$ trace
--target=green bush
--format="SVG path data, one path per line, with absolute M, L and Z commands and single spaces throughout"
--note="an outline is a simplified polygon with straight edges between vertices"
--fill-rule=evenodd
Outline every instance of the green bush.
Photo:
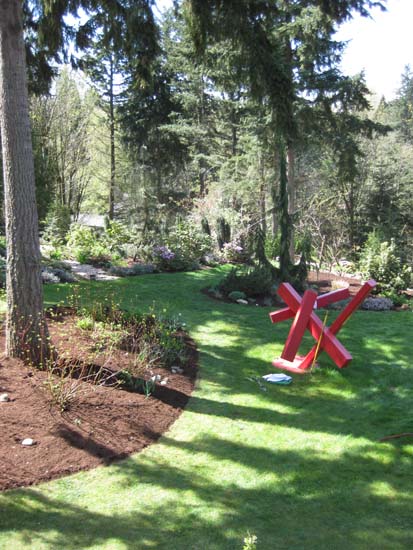
M 245 293 L 245 295 L 253 297 L 263 295 L 267 295 L 271 293 L 271 289 L 274 283 L 274 278 L 271 269 L 267 266 L 258 265 L 245 271 L 240 272 L 235 268 L 230 271 L 227 276 L 222 279 L 217 288 L 227 295 L 235 291 L 239 291 Z
M 407 288 L 411 282 L 411 269 L 406 266 L 402 266 L 396 251 L 396 245 L 392 239 L 391 242 L 381 241 L 380 236 L 375 232 L 369 234 L 368 238 L 361 252 L 360 256 L 359 267 L 363 277 L 367 279 L 372 278 L 378 283 L 377 291 L 387 291 L 391 290 L 398 292 Z
M 182 271 L 196 268 L 204 255 L 212 249 L 212 240 L 210 236 L 202 232 L 195 227 L 187 223 L 179 223 L 176 227 L 167 237 L 162 244 L 153 248 L 152 255 L 152 259 L 156 267 L 161 271 Z
M 280 254 L 280 239 L 279 235 L 278 235 L 271 237 L 267 237 L 265 240 L 265 244 L 264 246 L 266 257 L 270 259 L 276 259 Z
M 413 301 L 408 298 L 405 294 L 401 293 L 401 294 L 393 290 L 388 290 L 386 291 L 382 291 L 380 295 L 391 300 L 392 300 L 394 306 L 398 307 L 405 306 L 413 306 Z
M 125 256 L 125 245 L 130 244 L 131 240 L 131 233 L 128 227 L 121 223 L 116 221 L 110 221 L 107 227 L 103 236 L 103 240 L 108 249 L 111 253 L 115 253 L 121 256 Z
M 111 253 L 107 245 L 102 238 L 100 238 L 94 230 L 90 228 L 76 224 L 72 224 L 68 235 L 67 246 L 70 253 L 75 259 L 81 263 L 85 263 L 102 264 L 109 263 L 111 257 Z
M 45 241 L 55 246 L 60 246 L 66 240 L 71 224 L 71 216 L 69 207 L 61 204 L 54 204 L 51 208 L 47 215 L 42 236 Z

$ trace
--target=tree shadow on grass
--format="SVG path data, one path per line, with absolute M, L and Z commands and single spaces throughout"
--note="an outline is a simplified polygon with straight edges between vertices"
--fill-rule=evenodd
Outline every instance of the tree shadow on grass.
M 185 469 L 178 463 L 174 466 L 143 457 L 139 460 L 131 459 L 110 467 L 111 484 L 119 487 L 119 496 L 127 489 L 132 499 L 127 513 L 121 512 L 123 504 L 115 493 L 113 502 L 106 502 L 106 513 L 94 512 L 74 503 L 72 498 L 52 498 L 51 493 L 26 490 L 4 494 L 0 499 L 0 530 L 12 534 L 18 531 L 20 540 L 29 548 L 42 544 L 49 548 L 73 549 L 104 546 L 134 549 L 148 548 L 239 549 L 247 530 L 258 535 L 259 548 L 380 548 L 409 548 L 413 543 L 411 520 L 413 512 L 413 496 L 406 483 L 408 464 L 392 456 L 384 465 L 366 446 L 366 457 L 349 452 L 335 458 L 327 458 L 313 450 L 302 452 L 272 450 L 236 443 L 213 437 L 201 437 L 190 443 L 164 438 L 162 443 L 191 455 Z M 227 463 L 229 479 L 215 479 L 214 472 L 206 472 L 205 454 Z M 138 494 L 147 489 L 160 492 L 158 500 L 145 503 Z M 230 470 L 232 461 L 243 465 L 242 476 L 235 481 Z M 80 479 L 72 478 L 73 488 L 84 483 Z M 397 499 L 391 497 L 395 489 L 400 493 Z M 196 468 L 197 456 L 203 468 Z M 168 497 L 163 497 L 163 491 L 168 491 Z M 387 494 L 382 487 L 389 487 Z

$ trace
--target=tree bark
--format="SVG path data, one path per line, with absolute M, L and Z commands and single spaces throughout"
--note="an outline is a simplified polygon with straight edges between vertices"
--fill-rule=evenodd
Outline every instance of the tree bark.
M 108 217 L 110 221 L 114 219 L 114 198 L 115 192 L 116 170 L 115 143 L 115 123 L 114 100 L 114 66 L 113 57 L 111 57 L 110 62 L 109 104 L 110 114 L 110 174 L 109 197 Z
M 260 181 L 259 196 L 260 210 L 261 226 L 263 234 L 265 240 L 267 236 L 267 231 L 266 208 L 266 189 L 265 170 L 264 159 L 261 153 L 260 162 Z
M 290 233 L 290 240 L 289 251 L 290 257 L 292 262 L 295 263 L 295 244 L 294 239 L 295 235 L 294 226 L 294 217 L 296 205 L 296 191 L 295 168 L 295 152 L 293 147 L 290 143 L 287 148 L 287 164 L 288 192 L 289 212 L 289 216 L 291 224 Z
M 41 363 L 49 354 L 48 335 L 43 312 L 43 296 L 41 276 L 41 261 L 39 241 L 33 157 L 29 114 L 25 51 L 23 37 L 21 0 L 0 0 L 0 127 L 2 143 L 7 251 L 7 269 L 6 274 L 7 298 L 6 354 L 13 357 L 18 357 L 36 364 Z

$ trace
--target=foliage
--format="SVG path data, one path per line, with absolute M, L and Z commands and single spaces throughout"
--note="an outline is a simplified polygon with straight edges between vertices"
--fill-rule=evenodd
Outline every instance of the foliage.
M 50 209 L 45 220 L 43 234 L 42 233 L 43 240 L 51 244 L 56 248 L 65 242 L 68 233 L 70 229 L 71 221 L 71 217 L 70 208 L 67 206 L 56 202 Z
M 244 537 L 244 541 L 243 549 L 241 550 L 255 550 L 257 547 L 258 539 L 256 535 L 248 533 L 246 537 Z
M 246 295 L 252 297 L 270 294 L 275 281 L 274 280 L 272 270 L 266 266 L 261 266 L 260 265 L 241 271 L 236 268 L 234 268 L 222 279 L 218 285 L 219 290 L 228 295 L 235 291 L 243 292 Z
M 413 306 L 413 302 L 409 297 L 402 293 L 397 292 L 394 290 L 385 290 L 381 292 L 379 297 L 384 297 L 391 300 L 394 306 L 397 307 L 405 306 L 410 308 Z
M 229 299 L 235 302 L 240 299 L 241 299 L 245 300 L 247 297 L 245 293 L 244 292 L 235 290 L 229 293 L 228 296 Z
M 274 260 L 278 257 L 279 257 L 280 251 L 280 237 L 278 234 L 274 236 L 267 236 L 265 240 L 265 253 L 267 257 L 268 258 Z
M 73 257 L 81 263 L 94 263 L 98 264 L 103 263 L 108 263 L 110 258 L 110 251 L 105 242 L 97 236 L 95 231 L 91 228 L 72 223 L 67 240 L 67 247 Z
M 378 291 L 383 290 L 387 290 L 400 291 L 406 289 L 411 283 L 411 269 L 406 266 L 402 266 L 399 258 L 397 255 L 396 247 L 394 241 L 388 242 L 381 240 L 380 236 L 375 232 L 371 232 L 361 252 L 359 267 L 364 278 L 373 278 L 378 284 Z
M 181 271 L 196 268 L 204 255 L 212 249 L 212 241 L 211 237 L 191 224 L 180 222 L 174 229 L 165 239 L 163 245 L 156 246 L 153 250 L 153 260 L 156 267 L 162 271 Z
M 104 237 L 103 239 L 107 247 L 111 253 L 115 253 L 121 255 L 123 254 L 123 246 L 131 242 L 131 233 L 128 227 L 124 224 L 120 222 L 116 221 L 110 220 L 105 230 Z
M 77 321 L 76 326 L 82 330 L 89 331 L 91 331 L 94 327 L 95 323 L 93 318 L 89 316 L 83 316 Z
M 228 242 L 224 242 L 222 249 L 222 255 L 224 259 L 228 262 L 233 263 L 241 263 L 245 262 L 246 257 L 244 249 L 240 244 L 238 240 Z

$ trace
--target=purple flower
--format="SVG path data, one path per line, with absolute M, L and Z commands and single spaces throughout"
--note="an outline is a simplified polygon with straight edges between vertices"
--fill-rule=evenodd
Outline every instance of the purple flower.
M 175 258 L 175 253 L 171 251 L 168 247 L 164 246 L 158 246 L 154 248 L 154 254 L 160 258 L 164 260 L 171 260 Z

